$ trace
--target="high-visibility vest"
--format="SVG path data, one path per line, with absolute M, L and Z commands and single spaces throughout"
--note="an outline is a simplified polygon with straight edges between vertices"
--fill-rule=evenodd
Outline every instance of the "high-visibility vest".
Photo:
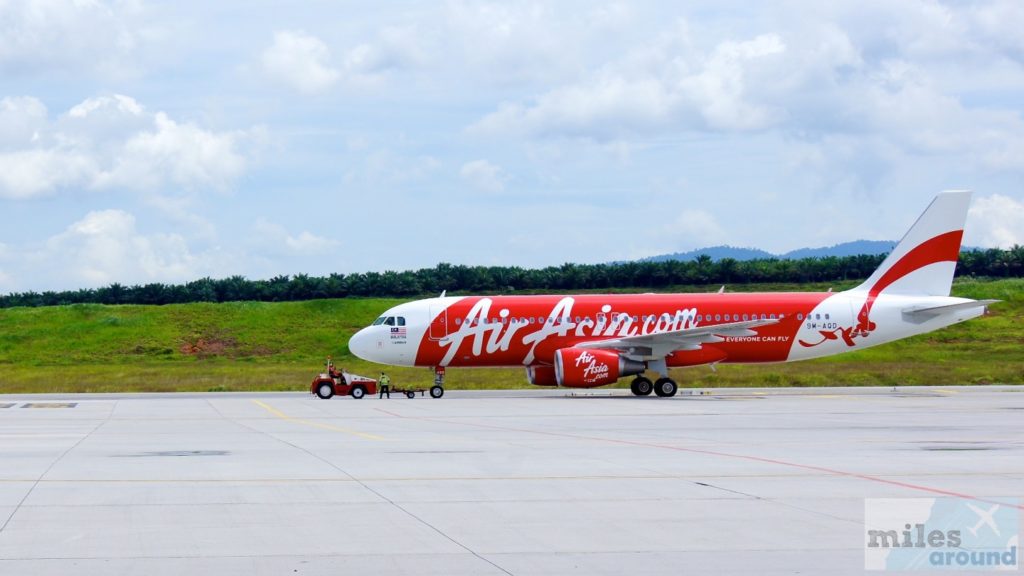
M 386 375 L 382 375 L 384 376 L 381 376 L 380 381 L 381 386 L 389 386 L 390 384 L 390 377 Z

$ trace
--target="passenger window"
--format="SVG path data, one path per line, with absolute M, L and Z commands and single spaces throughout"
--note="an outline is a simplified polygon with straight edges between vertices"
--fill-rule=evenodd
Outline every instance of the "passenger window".
M 762 313 L 760 316 L 761 320 L 763 320 L 767 319 L 767 318 L 766 314 Z M 773 316 L 774 318 L 774 315 Z
M 803 315 L 802 313 L 798 313 L 797 315 L 797 319 L 800 321 L 804 320 L 803 319 Z
M 720 321 L 721 319 L 721 318 L 720 314 L 716 314 L 714 318 L 716 322 Z
M 390 326 L 394 326 L 395 324 L 395 318 L 393 317 L 387 317 L 384 323 L 386 325 Z
M 743 321 L 747 321 L 748 319 L 748 315 L 744 313 L 742 317 Z
M 815 317 L 816 320 L 820 320 L 821 319 L 821 315 L 820 314 L 816 314 Z
M 770 319 L 776 319 L 776 315 L 775 314 L 771 314 L 770 317 Z
M 830 316 L 830 315 L 826 313 L 825 316 L 825 320 L 829 320 Z
M 461 318 L 457 318 L 455 319 L 455 323 L 457 326 L 462 324 L 462 319 Z

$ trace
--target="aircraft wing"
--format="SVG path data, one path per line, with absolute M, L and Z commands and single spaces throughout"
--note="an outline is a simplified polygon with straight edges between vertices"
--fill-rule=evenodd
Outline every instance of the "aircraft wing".
M 778 319 L 763 319 L 728 323 L 641 335 L 613 338 L 575 344 L 579 348 L 615 350 L 626 356 L 648 358 L 663 358 L 677 350 L 698 350 L 704 344 L 723 342 L 725 337 L 738 337 L 753 336 L 758 334 L 752 329 L 777 323 Z

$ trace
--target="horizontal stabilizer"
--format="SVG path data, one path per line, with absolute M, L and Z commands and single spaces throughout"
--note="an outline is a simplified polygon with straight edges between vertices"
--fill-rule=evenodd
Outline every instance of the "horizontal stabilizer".
M 950 312 L 972 309 L 979 307 L 986 307 L 992 304 L 1000 302 L 1000 300 L 979 300 L 954 304 L 926 307 L 914 307 L 905 309 L 901 312 L 906 315 L 919 317 L 938 316 Z

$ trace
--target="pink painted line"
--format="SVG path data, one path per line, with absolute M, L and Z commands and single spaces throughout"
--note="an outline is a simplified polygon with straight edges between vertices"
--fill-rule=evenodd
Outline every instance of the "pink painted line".
M 517 428 L 466 422 L 460 422 L 441 419 L 399 415 L 382 409 L 376 409 L 395 417 L 508 431 L 512 431 L 567 438 L 625 445 L 662 449 L 751 461 L 825 473 L 837 476 L 860 479 L 872 482 L 896 486 L 916 491 L 971 500 L 991 504 L 995 504 L 1024 510 L 1024 504 L 1013 505 L 1008 503 L 979 497 L 959 492 L 894 480 L 881 477 L 824 467 L 755 456 L 676 446 L 627 440 L 579 435 L 548 431 Z

